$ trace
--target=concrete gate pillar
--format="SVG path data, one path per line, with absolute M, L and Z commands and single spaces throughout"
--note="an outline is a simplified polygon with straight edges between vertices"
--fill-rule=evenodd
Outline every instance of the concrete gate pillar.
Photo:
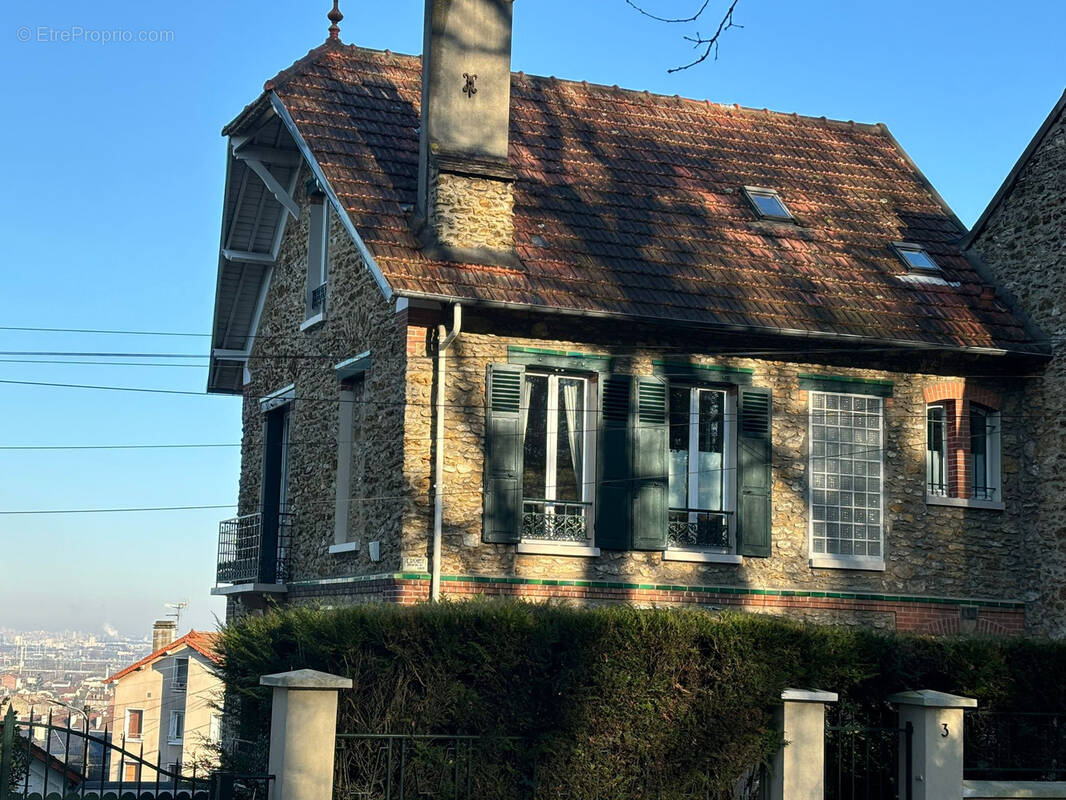
M 913 800 L 940 800 L 962 797 L 963 769 L 963 725 L 964 709 L 977 707 L 976 699 L 929 690 L 915 690 L 892 695 L 887 700 L 899 706 L 899 725 L 904 729 L 909 721 L 913 727 L 911 785 Z M 900 770 L 899 783 L 901 794 L 907 791 L 906 736 L 900 735 Z
M 268 772 L 275 777 L 271 787 L 270 800 L 332 800 L 338 697 L 339 690 L 353 687 L 351 679 L 309 669 L 262 676 L 259 684 L 273 688 Z
M 837 693 L 813 690 L 787 689 L 782 692 L 783 705 L 777 712 L 778 729 L 782 732 L 784 743 L 775 756 L 770 777 L 770 800 L 823 800 L 824 792 L 825 704 L 838 701 Z

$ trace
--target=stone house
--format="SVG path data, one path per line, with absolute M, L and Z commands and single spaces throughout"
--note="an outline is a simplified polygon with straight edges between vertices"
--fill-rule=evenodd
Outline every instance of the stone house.
M 217 746 L 221 740 L 222 683 L 214 668 L 217 662 L 214 634 L 192 630 L 178 638 L 168 633 L 176 627 L 172 621 L 156 623 L 153 633 L 154 652 L 107 678 L 107 682 L 114 685 L 110 711 L 112 744 L 140 758 L 131 760 L 115 753 L 109 760 L 109 781 L 155 782 L 157 773 L 147 765 L 157 765 L 164 771 L 159 778 L 164 783 L 174 774 L 191 775 L 194 768 L 202 775 L 210 765 L 217 765 Z
M 983 267 L 958 244 L 966 230 L 883 125 L 830 121 L 510 72 L 511 0 L 427 0 L 424 58 L 342 45 L 334 9 L 329 39 L 276 77 L 223 131 L 229 143 L 209 390 L 244 397 L 239 517 L 221 523 L 217 589 L 234 615 L 275 603 L 407 602 L 481 594 L 753 609 L 820 620 L 911 630 L 1017 633 L 1025 626 L 1030 537 L 1023 450 L 1027 379 L 1048 361 L 1047 337 L 1011 308 Z
M 1030 542 L 1029 562 L 1035 567 L 1023 598 L 1040 611 L 1031 615 L 1031 630 L 1059 637 L 1066 636 L 1066 422 L 1060 402 L 1066 391 L 1066 96 L 1064 92 L 963 243 L 968 257 L 981 263 L 1001 285 L 1004 298 L 1027 314 L 1046 334 L 1052 357 L 1046 367 L 1029 383 L 1027 420 L 1031 430 L 1025 438 L 1026 493 L 1022 501 L 1032 530 L 1038 534 Z

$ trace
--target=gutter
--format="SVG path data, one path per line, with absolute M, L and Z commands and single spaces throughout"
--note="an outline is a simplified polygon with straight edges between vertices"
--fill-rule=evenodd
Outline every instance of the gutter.
M 461 332 L 462 320 L 462 305 L 456 302 L 452 307 L 453 315 L 452 330 L 447 334 L 445 324 L 438 325 L 438 340 L 436 356 L 437 387 L 435 402 L 436 425 L 434 471 L 434 509 L 431 562 L 430 567 L 430 602 L 438 602 L 440 598 L 442 547 L 443 494 L 444 434 L 446 382 L 446 351 Z

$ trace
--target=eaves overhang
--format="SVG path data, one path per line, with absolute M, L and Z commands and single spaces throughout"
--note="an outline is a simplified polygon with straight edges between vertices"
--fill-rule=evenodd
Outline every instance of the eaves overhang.
M 301 169 L 306 164 L 324 189 L 365 264 L 387 300 L 393 292 L 284 105 L 274 92 L 266 92 L 223 129 L 223 135 L 228 135 L 227 162 L 207 392 L 240 395 L 245 381 L 245 372 L 288 220 L 300 214 L 294 198 Z

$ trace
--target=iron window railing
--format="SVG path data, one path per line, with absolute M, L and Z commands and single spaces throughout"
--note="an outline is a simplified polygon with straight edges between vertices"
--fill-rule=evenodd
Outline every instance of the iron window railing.
M 669 510 L 667 539 L 669 547 L 684 549 L 730 549 L 730 527 L 729 522 L 732 512 L 712 511 L 697 509 L 673 509 Z
M 541 499 L 523 499 L 523 517 L 522 538 L 555 542 L 584 543 L 588 541 L 588 518 L 592 504 L 588 502 L 566 501 L 556 501 Z
M 290 512 L 277 513 L 276 531 L 264 530 L 264 515 L 260 513 L 245 515 L 220 522 L 217 570 L 217 582 L 234 584 L 247 583 L 284 583 L 287 577 L 287 556 L 294 514 Z M 272 552 L 269 556 L 263 551 L 265 546 L 270 548 Z

